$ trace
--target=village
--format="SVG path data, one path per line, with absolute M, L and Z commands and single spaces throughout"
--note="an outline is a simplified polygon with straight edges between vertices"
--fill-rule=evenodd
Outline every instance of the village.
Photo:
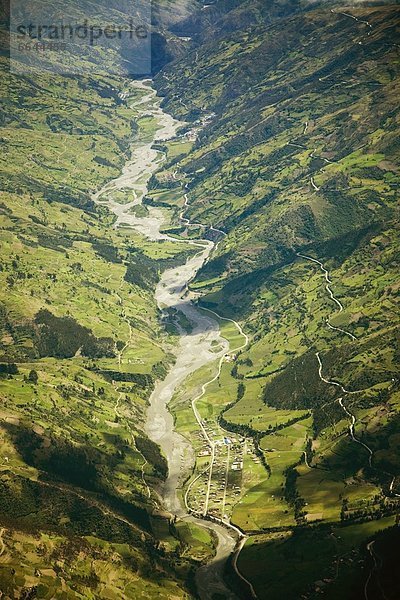
M 200 448 L 197 455 L 198 459 L 197 471 L 188 489 L 188 504 L 192 512 L 229 521 L 233 508 L 241 499 L 247 491 L 246 478 L 246 469 L 251 463 L 260 464 L 260 460 L 256 453 L 253 439 L 228 433 L 212 420 L 203 419 L 202 423 L 210 439 L 214 440 L 214 452 L 200 431 L 194 432 L 194 441 L 196 446 Z M 209 466 L 211 460 L 213 460 L 211 478 Z

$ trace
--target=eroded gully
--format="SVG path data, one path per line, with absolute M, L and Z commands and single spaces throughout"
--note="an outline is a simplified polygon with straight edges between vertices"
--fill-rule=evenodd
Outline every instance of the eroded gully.
M 161 209 L 148 206 L 148 215 L 141 217 L 132 213 L 132 208 L 140 203 L 147 190 L 148 180 L 164 159 L 164 155 L 151 147 L 155 143 L 172 138 L 181 124 L 161 109 L 155 92 L 148 81 L 138 81 L 131 84 L 134 89 L 143 92 L 142 98 L 132 103 L 144 114 L 152 114 L 158 125 L 157 131 L 152 140 L 146 143 L 137 143 L 132 149 L 131 157 L 119 177 L 109 182 L 92 197 L 95 201 L 106 205 L 117 217 L 115 226 L 127 226 L 133 228 L 152 240 L 169 240 L 179 243 L 190 244 L 197 247 L 198 252 L 183 265 L 164 271 L 156 288 L 155 297 L 160 310 L 172 307 L 184 314 L 193 327 L 190 335 L 180 328 L 179 344 L 176 350 L 176 361 L 165 379 L 157 383 L 150 400 L 145 427 L 146 435 L 160 446 L 168 462 L 169 473 L 161 491 L 162 500 L 166 509 L 179 518 L 187 520 L 213 531 L 218 539 L 217 551 L 213 560 L 196 571 L 197 590 L 202 600 L 209 600 L 217 593 L 230 600 L 237 600 L 237 596 L 226 585 L 223 578 L 223 571 L 227 560 L 243 542 L 233 529 L 196 517 L 185 510 L 178 495 L 182 479 L 193 467 L 195 460 L 193 449 L 188 440 L 175 431 L 173 418 L 168 409 L 168 405 L 175 392 L 187 377 L 202 366 L 217 361 L 229 350 L 229 343 L 221 336 L 218 321 L 197 308 L 184 294 L 188 283 L 207 259 L 214 247 L 214 242 L 207 240 L 178 240 L 160 232 L 164 219 Z M 113 197 L 114 192 L 128 189 L 133 194 L 134 200 L 127 204 L 118 203 Z

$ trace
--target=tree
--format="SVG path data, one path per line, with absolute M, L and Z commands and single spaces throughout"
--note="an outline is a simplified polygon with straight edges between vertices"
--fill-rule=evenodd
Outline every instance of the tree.
M 0 375 L 4 373 L 9 375 L 18 374 L 18 368 L 16 364 L 14 363 L 0 363 Z
M 38 380 L 38 375 L 36 370 L 32 369 L 29 373 L 28 378 L 29 381 L 34 384 L 37 384 Z

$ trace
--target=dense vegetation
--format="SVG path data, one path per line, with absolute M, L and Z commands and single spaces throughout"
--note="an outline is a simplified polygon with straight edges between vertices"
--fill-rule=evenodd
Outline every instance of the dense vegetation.
M 367 531 L 379 530 L 379 520 L 399 510 L 398 416 L 400 395 L 398 378 L 399 338 L 397 272 L 399 267 L 398 226 L 399 147 L 396 140 L 400 116 L 397 102 L 399 78 L 399 11 L 397 6 L 346 7 L 288 3 L 270 3 L 234 2 L 224 11 L 222 2 L 215 3 L 206 17 L 191 21 L 202 44 L 157 75 L 156 84 L 168 110 L 199 127 L 192 149 L 183 157 L 172 158 L 153 180 L 153 196 L 164 196 L 172 169 L 189 190 L 189 219 L 222 229 L 217 250 L 190 287 L 201 295 L 200 304 L 243 322 L 251 341 L 237 356 L 233 366 L 223 365 L 219 380 L 208 388 L 202 403 L 204 412 L 229 431 L 252 438 L 263 453 L 264 473 L 257 467 L 258 478 L 242 475 L 243 490 L 236 500 L 231 520 L 250 532 L 282 530 L 287 525 L 305 527 L 304 536 L 315 536 L 333 569 L 338 551 L 324 540 L 323 529 L 306 530 L 312 523 L 375 523 L 371 529 L 349 528 L 349 542 L 356 552 L 366 552 Z M 275 554 L 274 532 L 258 543 L 252 541 L 242 554 L 242 569 L 252 576 L 260 598 L 315 596 L 323 592 L 328 597 L 357 597 L 361 579 L 345 592 L 343 584 L 355 576 L 350 563 L 334 577 L 317 575 L 307 573 L 292 591 L 287 576 L 261 582 L 257 576 L 260 562 L 282 561 L 282 569 L 291 552 L 288 541 L 280 559 Z M 329 273 L 330 287 L 339 303 L 332 299 L 319 265 L 296 253 L 320 260 Z M 295 553 L 289 569 L 302 569 L 304 553 Z M 169 205 L 178 213 L 179 197 L 175 191 Z M 354 440 L 348 434 L 354 417 Z M 185 395 L 176 402 L 181 411 Z M 182 431 L 189 429 L 182 417 Z
M 239 557 L 239 568 L 252 582 L 260 598 L 360 598 L 369 590 L 369 597 L 398 598 L 399 428 L 398 214 L 399 164 L 399 9 L 394 5 L 327 3 L 302 0 L 158 1 L 153 12 L 153 73 L 164 108 L 185 121 L 179 139 L 156 145 L 168 158 L 151 179 L 142 205 L 133 208 L 143 217 L 153 205 L 171 210 L 170 234 L 218 240 L 217 249 L 189 287 L 200 295 L 200 304 L 241 321 L 250 342 L 222 365 L 220 375 L 208 388 L 199 406 L 207 427 L 245 439 L 232 447 L 243 463 L 230 477 L 226 513 L 250 538 Z M 153 294 L 162 270 L 186 260 L 181 243 L 149 241 L 129 228 L 114 229 L 114 216 L 92 200 L 93 192 L 120 173 L 136 140 L 150 141 L 155 128 L 151 117 L 139 117 L 126 81 L 110 74 L 111 56 L 103 54 L 99 76 L 45 74 L 33 66 L 31 74 L 9 74 L 5 52 L 0 58 L 2 73 L 0 212 L 2 259 L 0 270 L 0 463 L 0 591 L 11 597 L 76 598 L 191 598 L 193 566 L 213 554 L 215 541 L 205 533 L 160 511 L 156 490 L 168 472 L 164 456 L 143 431 L 146 406 L 155 381 L 167 375 L 176 334 L 173 312 L 162 324 Z M 189 378 L 172 403 L 177 428 L 201 451 L 205 448 L 190 403 L 210 374 L 209 367 Z M 233 349 L 244 345 L 236 327 L 225 321 L 220 324 Z M 126 10 L 128 2 L 98 2 L 99 16 Z M 187 229 L 179 218 L 186 191 L 190 202 L 185 215 L 200 225 Z M 247 588 L 230 573 L 233 586 L 246 597 Z M 330 289 L 319 265 L 306 257 L 320 260 L 329 272 Z M 126 202 L 123 191 L 115 201 Z
M 103 597 L 188 597 L 193 557 L 198 561 L 213 551 L 204 547 L 209 538 L 186 545 L 188 532 L 172 527 L 169 513 L 157 513 L 158 498 L 145 481 L 157 487 L 167 474 L 165 459 L 143 431 L 146 406 L 156 378 L 165 375 L 171 362 L 170 348 L 174 340 L 162 331 L 153 291 L 163 269 L 186 260 L 180 244 L 149 242 L 132 230 L 114 228 L 114 215 L 91 199 L 93 192 L 120 173 L 137 138 L 144 142 L 152 138 L 155 123 L 141 118 L 131 104 L 135 97 L 122 98 L 130 83 L 113 75 L 112 59 L 105 54 L 99 76 L 49 74 L 34 66 L 28 74 L 9 73 L 6 52 L 1 57 L 2 112 L 1 117 L 0 235 L 2 251 L 0 274 L 0 380 L 1 508 L 0 553 L 7 559 L 0 566 L 0 590 L 10 598 Z M 168 34 L 172 56 L 183 45 L 167 31 L 160 36 L 165 47 Z M 180 18 L 178 13 L 159 12 L 157 29 L 163 19 L 169 24 Z M 114 17 L 112 2 L 98 8 L 104 19 Z M 163 52 L 155 61 L 165 62 L 167 53 Z

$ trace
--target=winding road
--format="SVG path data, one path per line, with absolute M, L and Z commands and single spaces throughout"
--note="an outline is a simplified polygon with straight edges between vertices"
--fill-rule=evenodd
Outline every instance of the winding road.
M 369 455 L 369 464 L 372 468 L 373 453 L 372 449 L 356 437 L 355 432 L 356 418 L 354 414 L 349 411 L 343 401 L 343 397 L 340 397 L 337 401 L 346 415 L 351 421 L 349 428 L 349 434 L 353 442 L 358 444 L 365 448 Z M 314 263 L 318 265 L 323 273 L 326 281 L 325 289 L 328 293 L 330 298 L 338 307 L 340 314 L 344 309 L 342 303 L 337 299 L 333 292 L 331 287 L 332 283 L 328 271 L 324 266 L 322 262 L 310 256 L 302 254 L 298 252 L 297 256 Z M 325 384 L 335 386 L 340 389 L 343 394 L 350 395 L 361 393 L 366 390 L 347 390 L 341 383 L 334 380 L 327 379 L 323 374 L 323 364 L 319 351 L 315 353 L 318 363 L 318 371 L 319 377 Z M 337 328 L 331 325 L 328 317 L 326 321 L 327 326 L 331 329 L 339 331 L 348 336 L 353 340 L 357 338 L 351 333 L 343 329 Z
M 372 449 L 358 438 L 355 433 L 355 428 L 357 421 L 356 417 L 344 403 L 344 398 L 342 395 L 337 401 L 346 415 L 350 419 L 349 434 L 352 441 L 362 446 L 368 453 L 368 462 L 370 467 L 374 468 L 372 464 L 374 453 Z M 340 313 L 344 310 L 342 304 L 335 296 L 330 285 L 332 285 L 328 270 L 324 266 L 322 262 L 312 257 L 299 253 L 295 253 L 300 257 L 310 261 L 318 265 L 324 274 L 326 282 L 325 288 L 329 295 L 331 300 L 338 306 Z M 315 353 L 318 363 L 318 374 L 320 379 L 326 384 L 335 386 L 340 389 L 343 395 L 350 395 L 359 394 L 367 390 L 347 390 L 341 383 L 334 380 L 327 379 L 323 374 L 323 365 L 320 352 Z M 389 488 L 389 492 L 391 496 L 400 497 L 400 494 L 394 492 L 394 488 L 396 476 L 386 471 L 382 472 L 392 479 Z M 339 331 L 348 336 L 353 340 L 357 339 L 355 336 L 346 330 L 334 327 L 330 323 L 329 318 L 327 318 L 326 323 L 329 328 Z
M 371 579 L 374 573 L 377 568 L 377 562 L 375 554 L 373 548 L 375 541 L 372 541 L 367 544 L 367 549 L 370 555 L 373 560 L 373 565 L 366 580 L 364 588 L 364 594 L 365 600 L 369 600 L 369 597 L 368 590 Z
M 343 403 L 343 399 L 339 397 L 338 401 L 341 407 L 349 418 L 351 419 L 351 423 L 349 427 L 349 433 L 351 438 L 354 442 L 359 444 L 366 449 L 369 454 L 369 465 L 372 466 L 373 450 L 365 444 L 356 437 L 354 429 L 356 423 L 356 419 L 355 415 L 350 412 Z
M 349 432 L 351 440 L 364 448 L 368 454 L 368 463 L 371 468 L 374 468 L 372 464 L 374 453 L 372 449 L 358 438 L 355 433 L 356 417 L 348 408 L 345 404 L 342 395 L 337 401 L 346 415 L 350 419 Z M 339 312 L 343 312 L 343 305 L 335 296 L 330 286 L 332 282 L 330 278 L 329 273 L 322 262 L 309 256 L 297 253 L 298 256 L 310 261 L 319 265 L 324 274 L 327 283 L 325 287 L 331 299 L 339 308 Z M 364 589 L 364 596 L 365 600 L 370 600 L 369 589 L 372 577 L 378 568 L 378 565 L 374 549 L 375 539 L 367 544 L 367 549 L 373 561 L 372 567 L 365 582 Z M 358 394 L 366 390 L 359 390 L 349 391 L 340 383 L 336 381 L 327 379 L 323 374 L 323 364 L 319 352 L 315 352 L 318 363 L 318 373 L 320 378 L 324 383 L 338 387 L 345 395 Z M 400 494 L 395 493 L 393 488 L 397 477 L 389 472 L 383 471 L 387 476 L 391 477 L 391 482 L 389 488 L 389 492 L 391 496 L 400 497 Z M 349 332 L 332 326 L 327 318 L 326 323 L 330 329 L 335 329 L 349 336 L 354 340 L 357 339 Z M 382 594 L 382 598 L 386 598 L 384 591 L 378 578 L 378 584 Z M 339 561 L 338 557 L 336 569 L 336 579 L 338 575 Z M 307 461 L 307 456 L 305 451 L 304 453 L 305 461 L 308 467 L 310 467 Z
M 355 436 L 356 417 L 345 404 L 342 395 L 337 401 L 346 415 L 350 419 L 349 434 L 353 442 L 359 444 L 367 451 L 369 456 L 368 460 L 370 468 L 374 468 L 372 464 L 374 453 L 370 447 Z M 330 278 L 329 273 L 321 261 L 300 253 L 297 253 L 298 256 L 310 261 L 319 265 L 324 274 L 327 283 L 325 287 L 332 301 L 334 301 L 339 308 L 339 312 L 343 312 L 343 305 L 335 296 L 330 286 L 332 282 Z M 346 389 L 342 384 L 336 381 L 327 379 L 323 374 L 323 365 L 320 352 L 316 352 L 316 356 L 318 363 L 318 373 L 320 378 L 324 383 L 338 387 L 344 395 L 349 395 L 362 393 L 367 390 L 355 390 L 351 391 Z M 390 496 L 400 498 L 400 494 L 396 493 L 394 490 L 396 480 L 396 476 L 386 471 L 381 471 L 386 475 L 391 478 L 389 489 Z M 340 332 L 348 336 L 353 340 L 357 339 L 353 334 L 343 329 L 332 326 L 328 317 L 325 322 L 329 328 Z
M 322 262 L 312 257 L 296 252 L 297 256 L 301 257 L 318 265 L 324 274 L 326 282 L 325 288 L 328 293 L 330 298 L 338 307 L 340 314 L 344 309 L 342 303 L 336 298 L 331 288 L 332 282 L 329 276 L 329 272 L 325 268 Z M 353 340 L 356 340 L 356 337 L 350 332 L 340 328 L 333 326 L 330 322 L 329 318 L 327 318 L 326 321 L 327 326 L 332 330 L 338 331 L 348 336 Z
M 6 530 L 4 529 L 6 528 L 1 528 L 0 531 L 0 557 L 2 556 L 5 550 L 5 545 L 3 540 L 3 536 Z

